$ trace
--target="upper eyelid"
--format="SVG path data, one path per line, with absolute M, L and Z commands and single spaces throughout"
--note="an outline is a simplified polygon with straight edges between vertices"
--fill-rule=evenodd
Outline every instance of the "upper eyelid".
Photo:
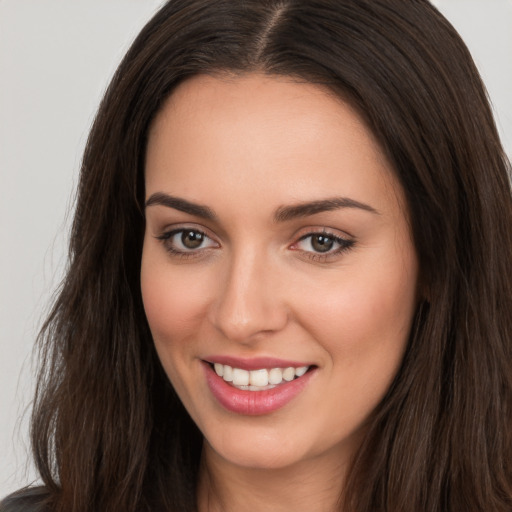
M 297 241 L 293 242 L 291 246 L 297 245 L 298 243 L 303 241 L 311 237 L 321 235 L 332 238 L 334 242 L 339 244 L 343 246 L 352 245 L 357 241 L 354 238 L 341 236 L 331 233 L 323 231 L 324 232 L 314 232 L 306 234 L 297 239 Z
M 297 230 L 294 237 L 297 241 L 309 236 L 321 234 L 338 238 L 345 240 L 349 240 L 356 241 L 357 238 L 346 230 L 342 230 L 325 226 L 316 226 L 312 227 L 310 226 Z
M 209 238 L 217 240 L 218 238 L 212 231 L 212 230 L 202 225 L 198 225 L 194 223 L 186 223 L 182 224 L 176 223 L 175 224 L 167 225 L 161 228 L 155 229 L 157 238 L 162 236 L 187 230 L 200 232 Z
M 299 237 L 298 241 L 314 236 L 323 235 L 327 237 L 330 237 L 334 239 L 338 239 L 347 240 L 352 239 L 352 237 L 345 236 L 336 234 L 328 231 L 315 231 L 313 232 L 309 232 Z
M 180 233 L 188 231 L 191 231 L 199 233 L 203 235 L 208 239 L 220 245 L 220 244 L 216 238 L 209 235 L 207 231 L 202 229 L 196 228 L 182 227 L 180 228 L 163 230 L 161 234 L 156 236 L 157 239 L 167 240 Z
M 203 223 L 199 223 L 194 221 L 189 221 L 183 220 L 167 224 L 163 227 L 156 230 L 162 232 L 167 232 L 174 229 L 174 225 L 179 230 L 180 228 L 187 229 L 195 229 L 204 233 L 212 238 L 230 238 L 221 225 L 216 226 L 214 231 Z M 308 225 L 304 225 L 295 231 L 291 238 L 304 235 L 298 235 L 299 231 L 306 235 L 324 232 L 342 238 L 350 238 L 355 240 L 357 238 L 346 230 L 325 225 L 319 224 L 312 224 Z

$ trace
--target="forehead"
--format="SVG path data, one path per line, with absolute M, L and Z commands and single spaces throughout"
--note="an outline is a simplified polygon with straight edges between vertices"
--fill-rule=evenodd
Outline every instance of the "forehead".
M 247 195 L 249 199 L 265 197 L 268 204 L 299 200 L 313 200 L 335 194 L 347 195 L 355 199 L 384 203 L 401 192 L 390 166 L 374 136 L 353 108 L 325 88 L 314 84 L 294 81 L 290 78 L 251 74 L 240 76 L 197 76 L 182 83 L 173 93 L 157 116 L 150 130 L 146 163 L 146 195 L 165 189 L 204 203 L 217 197 L 225 200 L 225 194 Z

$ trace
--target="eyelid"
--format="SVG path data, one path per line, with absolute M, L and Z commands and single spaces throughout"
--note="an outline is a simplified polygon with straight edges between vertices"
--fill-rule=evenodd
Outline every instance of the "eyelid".
M 196 231 L 203 234 L 209 238 L 218 242 L 219 237 L 209 228 L 202 224 L 198 224 L 194 222 L 177 222 L 170 224 L 166 224 L 161 226 L 156 226 L 154 233 L 155 238 L 160 239 L 170 235 L 171 233 L 175 233 L 188 230 L 192 231 Z
M 167 231 L 161 235 L 156 238 L 163 240 L 168 240 L 172 238 L 176 235 L 181 233 L 192 232 L 197 233 L 201 235 L 206 239 L 212 241 L 215 245 L 219 245 L 213 238 L 203 231 L 195 228 L 180 228 Z
M 346 231 L 341 230 L 320 225 L 315 226 L 310 226 L 302 228 L 295 233 L 293 237 L 295 240 L 292 245 L 294 245 L 299 241 L 310 236 L 319 235 L 323 235 L 332 237 L 336 239 L 340 239 L 346 241 L 356 241 L 356 237 Z
M 160 235 L 155 235 L 155 238 L 160 241 L 167 252 L 173 257 L 188 258 L 200 257 L 206 253 L 210 249 L 215 249 L 221 246 L 216 237 L 211 235 L 208 229 L 207 229 L 202 226 L 187 224 L 183 225 L 176 225 L 168 226 L 160 231 Z M 171 242 L 173 237 L 179 234 L 187 231 L 199 233 L 204 236 L 204 238 L 211 241 L 212 243 L 205 247 L 199 247 L 195 249 L 180 249 L 172 246 Z
M 352 248 L 356 242 L 356 238 L 341 231 L 323 227 L 309 227 L 301 230 L 302 234 L 297 234 L 296 239 L 289 247 L 289 249 L 296 251 L 304 257 L 317 262 L 326 262 L 329 260 L 334 259 Z M 311 237 L 322 235 L 331 238 L 339 246 L 334 250 L 330 250 L 325 252 L 311 251 L 298 248 L 299 243 Z

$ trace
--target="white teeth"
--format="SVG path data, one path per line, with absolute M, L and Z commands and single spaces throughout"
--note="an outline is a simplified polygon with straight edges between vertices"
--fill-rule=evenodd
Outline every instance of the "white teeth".
M 287 381 L 292 381 L 295 377 L 295 368 L 291 367 L 289 367 L 283 370 L 283 379 Z
M 249 385 L 249 372 L 245 370 L 237 368 L 233 368 L 233 384 L 236 386 L 244 386 Z
M 281 383 L 283 379 L 283 374 L 281 369 L 279 368 L 272 368 L 268 373 L 268 383 L 276 385 Z
M 269 381 L 269 372 L 265 369 L 250 371 L 250 385 L 255 386 L 263 387 L 268 385 Z
M 224 365 L 223 365 L 219 363 L 215 363 L 214 366 L 215 371 L 217 374 L 217 375 L 222 377 L 224 373 Z
M 213 366 L 217 375 L 227 382 L 232 382 L 233 385 L 241 389 L 245 389 L 253 391 L 260 391 L 271 388 L 282 383 L 284 381 L 289 382 L 304 375 L 310 367 L 307 366 L 297 367 L 262 369 L 248 371 L 243 369 L 235 368 L 228 365 L 224 365 L 216 362 Z
M 300 377 L 306 373 L 308 369 L 308 367 L 307 366 L 303 366 L 295 369 L 295 376 Z
M 233 368 L 227 365 L 224 365 L 223 375 L 223 379 L 227 382 L 229 382 L 233 381 Z

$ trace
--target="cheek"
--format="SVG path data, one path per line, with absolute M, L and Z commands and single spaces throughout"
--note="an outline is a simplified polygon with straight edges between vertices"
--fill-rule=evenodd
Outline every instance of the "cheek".
M 152 254 L 148 251 L 143 254 L 141 273 L 141 289 L 145 312 L 156 345 L 170 345 L 177 341 L 182 341 L 197 332 L 198 325 L 207 307 L 208 297 L 208 282 L 201 276 L 196 274 L 192 275 L 183 268 L 171 266 L 164 256 Z
M 416 304 L 416 270 L 415 261 L 412 257 L 405 265 L 395 263 L 387 266 L 380 265 L 364 266 L 364 272 L 347 270 L 341 281 L 332 283 L 326 295 L 324 286 L 320 298 L 320 290 L 309 295 L 308 302 L 303 304 L 303 310 L 309 313 L 303 316 L 315 338 L 328 352 L 333 365 L 338 368 L 343 367 L 340 378 L 353 381 L 365 379 L 366 385 L 377 380 L 382 383 L 390 380 L 396 372 L 400 363 L 407 343 Z
M 348 428 L 347 432 L 356 431 L 382 400 L 399 369 L 407 343 L 415 305 L 415 285 L 407 281 L 401 284 L 386 276 L 380 277 L 361 274 L 352 282 L 345 281 L 342 286 L 336 286 L 323 301 L 323 305 L 316 301 L 309 302 L 307 309 L 311 321 L 307 328 L 328 355 L 327 370 L 331 376 L 329 386 L 336 404 L 344 404 L 339 415 L 332 415 L 332 403 L 318 404 L 318 408 L 331 417 L 333 432 Z
M 144 248 L 141 269 L 141 290 L 145 312 L 153 338 L 156 351 L 163 367 L 174 388 L 184 403 L 191 404 L 193 400 L 191 394 L 196 383 L 190 377 L 193 373 L 195 343 L 201 331 L 202 324 L 201 320 L 207 307 L 205 282 L 186 271 L 185 267 L 177 267 L 170 264 L 164 251 L 159 248 Z

